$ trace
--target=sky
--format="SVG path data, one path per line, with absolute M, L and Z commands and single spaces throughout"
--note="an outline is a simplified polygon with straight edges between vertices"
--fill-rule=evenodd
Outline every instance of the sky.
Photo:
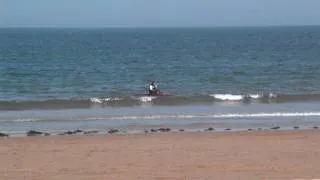
M 320 25 L 320 0 L 0 0 L 0 27 L 83 27 L 87 28 L 108 27 L 215 27 L 238 26 L 274 26 L 297 25 Z

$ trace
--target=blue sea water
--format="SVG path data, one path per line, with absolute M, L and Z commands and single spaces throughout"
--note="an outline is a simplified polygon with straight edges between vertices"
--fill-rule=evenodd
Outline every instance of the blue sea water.
M 0 29 L 0 121 L 47 120 L 57 115 L 56 109 L 64 115 L 58 120 L 97 118 L 93 112 L 99 111 L 99 115 L 107 119 L 112 111 L 117 110 L 117 117 L 135 111 L 139 112 L 137 118 L 143 118 L 147 114 L 155 115 L 172 114 L 177 111 L 181 110 L 180 114 L 188 114 L 190 105 L 194 110 L 191 114 L 198 118 L 197 113 L 200 107 L 205 106 L 206 111 L 201 113 L 229 114 L 250 113 L 260 114 L 269 108 L 275 110 L 267 113 L 280 113 L 272 107 L 282 105 L 282 113 L 291 112 L 299 113 L 312 112 L 313 116 L 318 116 L 318 107 L 320 100 L 320 26 L 306 26 L 304 27 L 261 27 L 239 28 L 178 28 L 70 29 Z M 150 80 L 155 80 L 162 91 L 170 93 L 171 96 L 155 98 L 143 96 Z M 241 110 L 232 112 L 226 104 L 232 104 Z M 300 103 L 305 103 L 305 109 L 301 109 Z M 258 105 L 262 107 L 258 111 L 254 107 Z M 188 104 L 185 110 L 178 109 Z M 211 109 L 222 109 L 226 109 L 216 112 Z M 219 117 L 207 116 L 214 119 Z M 294 113 L 291 117 L 297 117 Z

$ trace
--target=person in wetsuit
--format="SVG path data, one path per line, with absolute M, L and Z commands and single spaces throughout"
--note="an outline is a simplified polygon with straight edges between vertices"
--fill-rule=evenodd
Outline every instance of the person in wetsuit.
M 155 81 L 151 81 L 150 85 L 149 86 L 149 95 L 155 96 L 158 95 L 159 90 L 158 89 L 156 83 L 155 85 Z

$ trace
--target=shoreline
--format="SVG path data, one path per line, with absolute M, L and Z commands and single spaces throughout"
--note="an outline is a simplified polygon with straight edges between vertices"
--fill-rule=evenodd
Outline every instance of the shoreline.
M 101 136 L 58 136 L 23 138 L 9 138 L 0 140 L 0 158 L 4 163 L 0 163 L 0 179 L 53 179 L 68 179 L 72 180 L 85 179 L 182 179 L 244 179 L 248 180 L 259 179 L 305 179 L 320 178 L 320 173 L 318 169 L 320 162 L 320 145 L 319 141 L 320 130 L 297 130 L 295 131 L 262 131 L 240 132 L 225 132 L 163 133 L 124 135 Z
M 289 126 L 284 127 L 278 126 L 267 127 L 251 128 L 228 128 L 214 127 L 213 125 L 207 124 L 205 125 L 202 124 L 198 125 L 173 126 L 167 126 L 163 125 L 159 126 L 144 126 L 132 128 L 116 128 L 112 127 L 103 129 L 78 129 L 70 130 L 48 131 L 33 130 L 18 132 L 0 132 L 0 138 L 17 138 L 39 136 L 56 136 L 60 137 L 65 136 L 98 136 L 121 135 L 139 135 L 148 134 L 167 133 L 169 132 L 174 133 L 179 133 L 212 132 L 249 132 L 254 131 L 258 132 L 267 131 L 267 132 L 274 131 L 288 131 L 311 130 L 316 130 L 320 128 L 317 126 L 293 126 L 289 127 Z

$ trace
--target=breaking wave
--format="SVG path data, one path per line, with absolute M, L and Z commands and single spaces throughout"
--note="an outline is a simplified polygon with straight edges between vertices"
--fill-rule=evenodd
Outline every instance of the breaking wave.
M 106 107 L 122 107 L 139 106 L 146 103 L 153 105 L 169 106 L 180 105 L 207 104 L 212 104 L 228 102 L 239 103 L 281 103 L 292 102 L 315 101 L 320 101 L 320 94 L 284 94 L 264 93 L 262 94 L 247 94 L 243 95 L 239 94 L 215 94 L 201 95 L 185 96 L 181 95 L 163 96 L 135 96 L 113 97 L 94 97 L 86 99 L 60 99 L 40 100 L 20 101 L 16 100 L 12 101 L 0 101 L 0 110 L 15 110 L 38 109 L 58 109 L 79 108 Z
M 269 118 L 292 117 L 296 117 L 294 118 L 303 117 L 320 117 L 320 112 L 273 112 L 269 113 L 233 113 L 219 114 L 221 113 L 215 114 L 174 114 L 153 114 L 145 115 L 147 114 L 135 115 L 115 115 L 93 116 L 85 118 L 79 118 L 78 120 L 84 121 L 107 120 L 163 120 L 168 119 L 172 120 L 183 119 L 228 119 L 251 118 L 257 119 L 264 118 Z M 4 119 L 0 120 L 0 122 L 8 122 L 21 123 L 28 122 L 55 121 L 59 121 L 59 119 L 52 120 L 54 119 L 38 118 L 19 118 L 17 119 Z M 78 119 L 61 119 L 61 121 L 74 121 Z
M 320 116 L 320 112 L 300 112 L 296 113 L 284 112 L 275 112 L 271 113 L 239 113 L 219 114 L 184 114 L 164 115 L 147 115 L 127 116 L 129 115 L 121 116 L 110 116 L 100 117 L 88 118 L 88 120 L 97 120 L 101 119 L 110 120 L 138 120 L 159 119 L 183 119 L 204 118 L 215 118 L 219 119 L 238 118 L 261 118 L 282 117 L 305 117 L 316 116 Z

